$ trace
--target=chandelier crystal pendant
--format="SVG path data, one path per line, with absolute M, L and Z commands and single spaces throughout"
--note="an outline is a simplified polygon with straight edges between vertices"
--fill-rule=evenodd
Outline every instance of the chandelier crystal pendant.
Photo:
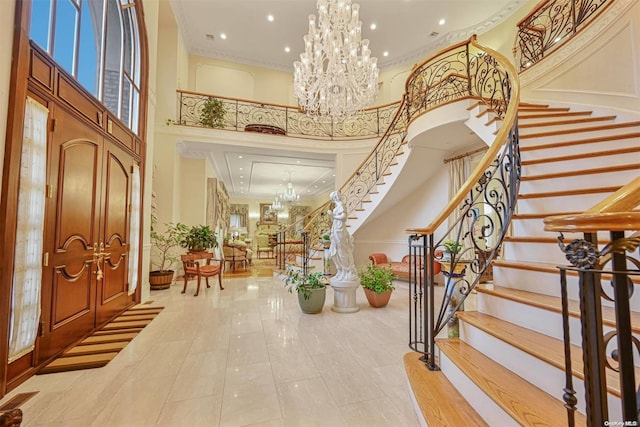
M 294 62 L 294 93 L 301 107 L 309 116 L 349 117 L 371 105 L 376 98 L 378 77 L 377 58 L 371 56 L 368 39 L 361 40 L 361 31 L 362 23 L 359 19 L 359 5 L 347 0 L 317 0 L 318 16 L 316 27 L 316 15 L 309 15 L 309 33 L 304 36 L 305 51 L 300 54 L 300 61 Z

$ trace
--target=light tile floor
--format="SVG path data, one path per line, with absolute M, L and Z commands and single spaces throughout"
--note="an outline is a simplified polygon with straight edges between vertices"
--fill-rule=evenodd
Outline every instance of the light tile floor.
M 419 425 L 410 399 L 402 358 L 408 351 L 408 290 L 401 287 L 395 291 L 388 306 L 378 309 L 370 308 L 361 289 L 357 293 L 358 313 L 340 314 L 332 311 L 333 291 L 329 287 L 323 313 L 313 315 L 303 314 L 299 309 L 296 295 L 288 293 L 280 280 L 268 277 L 228 278 L 223 279 L 225 291 L 213 286 L 194 298 L 192 283 L 187 294 L 180 294 L 180 283 L 167 290 L 152 292 L 153 305 L 165 306 L 164 310 L 108 365 L 99 369 L 35 376 L 7 395 L 3 402 L 20 392 L 39 391 L 37 395 L 23 405 L 24 426 L 136 426 L 415 426 Z

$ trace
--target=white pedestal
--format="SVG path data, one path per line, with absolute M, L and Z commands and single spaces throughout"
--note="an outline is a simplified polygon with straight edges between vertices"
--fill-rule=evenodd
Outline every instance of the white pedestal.
M 360 285 L 359 280 L 335 280 L 335 278 L 330 278 L 330 284 L 334 291 L 334 305 L 331 307 L 332 311 L 340 313 L 353 313 L 359 311 L 359 307 L 356 303 L 356 292 Z

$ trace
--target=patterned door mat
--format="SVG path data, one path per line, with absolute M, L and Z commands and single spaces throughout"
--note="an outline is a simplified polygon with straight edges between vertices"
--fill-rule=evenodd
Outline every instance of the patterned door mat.
M 129 309 L 82 341 L 62 354 L 40 370 L 37 374 L 43 374 L 95 368 L 104 366 L 110 361 L 147 325 L 156 317 L 164 307 L 156 307 L 145 304 L 139 304 Z

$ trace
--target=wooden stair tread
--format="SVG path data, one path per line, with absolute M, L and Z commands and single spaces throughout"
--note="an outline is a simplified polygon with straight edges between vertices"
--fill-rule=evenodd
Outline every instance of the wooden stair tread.
M 480 284 L 475 288 L 478 292 L 506 299 L 546 310 L 557 313 L 561 313 L 561 298 L 553 296 L 535 293 L 527 291 L 494 285 Z M 603 324 L 614 328 L 616 322 L 615 311 L 612 307 L 602 306 L 602 312 Z M 630 312 L 632 333 L 640 333 L 640 313 L 636 312 Z M 568 305 L 569 315 L 576 318 L 580 318 L 580 311 L 579 302 L 575 300 L 569 300 Z
M 494 259 L 491 264 L 495 267 L 509 268 L 556 274 L 559 278 L 560 272 L 558 268 L 558 264 L 521 261 L 514 261 L 499 259 Z M 629 276 L 630 280 L 635 284 L 640 284 L 640 277 L 636 276 Z M 566 271 L 567 276 L 578 276 L 578 272 L 571 270 Z M 605 273 L 601 275 L 603 280 L 609 280 L 610 275 Z
M 488 426 L 450 382 L 441 371 L 430 371 L 420 359 L 421 353 L 411 352 L 404 355 L 403 359 L 406 373 L 416 401 L 424 419 L 429 426 Z
M 521 161 L 521 165 L 524 166 L 543 163 L 561 162 L 574 160 L 588 158 L 611 156 L 616 156 L 618 155 L 632 153 L 640 151 L 640 147 L 629 147 L 625 148 L 592 152 L 587 152 L 570 155 L 551 157 Z
M 582 213 L 580 212 L 557 212 L 553 213 L 534 213 L 524 214 L 514 213 L 511 220 L 521 220 L 538 219 L 542 219 L 549 216 L 568 215 Z
M 524 426 L 566 426 L 566 410 L 561 401 L 532 385 L 517 375 L 458 339 L 437 340 L 438 347 L 472 381 L 481 389 L 518 423 Z M 583 414 L 575 413 L 577 425 L 587 425 Z
M 551 149 L 576 145 L 604 142 L 614 140 L 640 138 L 640 132 L 634 132 L 619 135 L 609 135 L 598 137 L 588 138 L 569 141 L 565 141 L 527 146 L 520 147 L 520 152 L 526 152 L 530 151 Z
M 635 170 L 640 169 L 640 164 L 623 164 L 625 165 L 620 165 L 597 168 L 574 170 L 568 170 L 560 172 L 550 173 L 544 174 L 523 176 L 520 181 L 529 181 L 561 178 L 573 176 L 601 174 L 629 170 Z
M 543 192 L 535 193 L 519 194 L 517 199 L 545 198 L 569 196 L 587 194 L 608 193 L 612 193 L 616 191 L 622 187 L 620 186 L 610 186 L 612 187 L 588 188 L 570 190 L 566 190 Z
M 565 135 L 575 133 L 579 133 L 596 131 L 607 130 L 620 129 L 628 127 L 633 127 L 640 126 L 640 120 L 635 122 L 630 122 L 618 123 L 606 125 L 593 126 L 585 127 L 578 127 L 570 129 L 543 132 L 529 133 L 531 134 L 522 133 L 519 135 L 520 139 L 530 139 L 542 137 L 561 135 Z
M 564 345 L 563 341 L 499 319 L 489 315 L 477 312 L 459 312 L 457 315 L 460 320 L 471 325 L 500 340 L 564 372 L 565 368 L 564 353 Z M 571 366 L 573 376 L 584 381 L 583 370 L 582 347 L 575 345 L 571 345 Z M 608 392 L 620 398 L 620 383 L 618 374 L 610 368 L 606 370 Z
M 521 129 L 524 129 L 540 127 L 579 124 L 591 123 L 598 122 L 616 120 L 615 114 L 610 116 L 599 116 L 583 118 L 576 119 L 562 120 L 543 122 L 530 123 L 520 124 L 517 126 Z

